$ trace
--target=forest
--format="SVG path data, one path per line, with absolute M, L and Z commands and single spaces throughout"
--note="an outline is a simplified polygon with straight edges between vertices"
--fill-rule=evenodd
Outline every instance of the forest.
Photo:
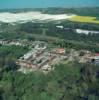
M 67 64 L 60 63 L 59 65 L 55 65 L 54 68 L 55 69 L 47 74 L 43 74 L 45 73 L 39 71 L 35 72 L 32 72 L 28 74 L 24 74 L 20 72 L 17 71 L 19 67 L 19 66 L 16 65 L 12 59 L 8 60 L 8 58 L 6 55 L 5 58 L 6 60 L 3 59 L 4 62 L 0 63 L 0 100 L 40 100 L 98 100 L 99 98 L 99 66 L 96 66 L 92 64 L 86 63 L 88 64 L 81 64 L 76 61 L 67 63 Z M 13 57 L 12 52 L 9 53 L 11 58 L 16 58 L 17 56 L 18 55 L 14 56 Z M 7 53 L 7 50 L 6 51 Z
M 90 63 L 82 64 L 77 61 L 76 60 L 71 62 L 65 63 L 61 63 L 53 66 L 54 68 L 55 69 L 46 74 L 42 72 L 39 71 L 33 72 L 26 74 L 19 72 L 18 70 L 20 66 L 16 65 L 15 61 L 29 50 L 29 47 L 13 46 L 0 45 L 0 100 L 99 100 L 99 65 L 95 65 Z M 1 23 L 0 26 L 0 39 L 3 40 L 16 40 L 20 39 L 23 40 L 25 39 L 29 41 L 40 40 L 42 40 L 52 44 L 52 45 L 63 48 L 66 48 L 78 50 L 86 50 L 84 49 L 91 51 L 95 53 L 99 53 L 99 34 L 91 34 L 89 33 L 88 35 L 84 34 L 79 34 L 74 31 L 74 29 L 81 29 L 99 31 L 99 24 L 94 24 L 66 21 L 58 21 L 56 22 L 42 23 L 38 22 L 36 23 L 30 22 L 18 24 L 18 23 L 11 24 L 7 23 Z M 97 7 L 95 8 L 60 8 L 32 9 L 24 9 L 0 10 L 0 12 L 8 11 L 16 13 L 19 12 L 37 10 L 41 11 L 44 13 L 56 14 L 65 13 L 73 13 L 85 16 L 94 16 L 99 17 L 99 8 Z M 60 25 L 64 26 L 64 29 L 60 29 L 55 26 L 60 26 Z
M 64 23 L 64 21 L 60 23 L 51 22 L 47 23 L 37 23 L 27 22 L 27 23 L 11 25 L 11 24 L 4 23 L 0 25 L 1 32 L 0 33 L 0 39 L 5 39 L 9 40 L 18 39 L 26 39 L 30 41 L 37 40 L 41 40 L 49 42 L 52 41 L 56 44 L 58 44 L 59 41 L 60 46 L 72 48 L 79 49 L 87 49 L 92 51 L 99 52 L 99 45 L 98 47 L 99 39 L 99 34 L 93 34 L 89 33 L 88 35 L 81 33 L 83 34 L 79 34 L 74 31 L 76 29 L 81 29 L 90 30 L 99 31 L 99 25 L 97 24 L 80 23 L 75 22 L 65 21 Z M 59 26 L 62 25 L 64 26 L 64 29 L 57 28 L 56 26 Z

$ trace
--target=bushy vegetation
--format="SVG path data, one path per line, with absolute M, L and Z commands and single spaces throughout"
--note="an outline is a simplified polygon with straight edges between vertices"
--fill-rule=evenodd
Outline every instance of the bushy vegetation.
M 15 63 L 17 57 L 18 59 L 23 53 L 27 52 L 28 49 L 26 47 L 14 46 L 0 46 L 0 100 L 42 100 L 98 100 L 99 98 L 99 83 L 98 85 L 99 79 L 99 66 L 97 66 L 90 64 L 81 64 L 77 62 L 76 61 L 62 64 L 63 63 L 54 66 L 54 70 L 50 72 L 47 74 L 45 74 L 39 71 L 37 72 L 33 72 L 26 74 L 19 72 L 18 71 L 19 65 L 18 67 Z
M 23 74 L 19 72 L 10 70 L 11 71 L 3 71 L 0 81 L 0 100 L 39 100 L 98 100 L 99 98 L 99 83 L 98 85 L 99 79 L 99 67 L 87 64 L 83 65 L 76 62 L 75 62 L 73 63 L 72 63 L 56 65 L 54 71 L 52 71 L 47 74 L 46 74 L 39 72 L 34 72 L 27 74 Z
M 7 70 L 14 69 L 12 70 L 16 69 L 16 65 L 17 66 L 15 63 L 18 58 L 24 55 L 24 52 L 25 54 L 28 50 L 29 49 L 25 47 L 15 46 L 2 46 L 1 44 L 0 49 L 0 75 L 1 77 L 1 73 L 6 69 Z
M 79 42 L 74 41 L 70 40 L 64 40 L 60 41 L 54 41 L 51 43 L 59 47 L 72 49 L 79 50 L 81 50 L 82 49 L 91 51 L 95 53 L 99 52 L 99 48 L 95 43 L 91 43 Z
M 16 59 L 18 58 L 28 51 L 28 48 L 27 47 L 15 46 L 2 46 L 1 44 L 0 49 L 0 58 L 7 57 L 12 57 Z
M 82 34 L 78 34 L 73 30 L 76 29 L 81 29 L 90 30 L 94 30 L 98 31 L 99 29 L 99 25 L 94 24 L 82 23 L 72 22 L 66 21 L 64 21 L 60 23 L 49 22 L 51 23 L 34 23 L 30 22 L 26 23 L 13 25 L 9 24 L 4 24 L 4 23 L 0 26 L 1 28 L 0 39 L 6 39 L 10 40 L 11 38 L 11 40 L 16 39 L 25 39 L 30 40 L 34 41 L 32 40 L 37 40 L 52 41 L 52 40 L 56 42 L 56 41 L 60 43 L 59 44 L 63 46 L 64 47 L 69 47 L 77 49 L 87 49 L 92 51 L 99 52 L 99 45 L 98 47 L 99 39 L 99 34 L 87 34 L 89 35 Z M 64 27 L 64 29 L 60 29 L 55 26 L 59 26 L 57 25 L 63 25 Z M 64 40 L 61 42 L 59 41 Z
M 54 66 L 54 70 L 50 72 L 47 74 L 45 74 L 39 71 L 37 72 L 32 72 L 28 74 L 24 74 L 18 71 L 19 66 L 16 65 L 15 61 L 21 56 L 28 51 L 28 47 L 12 46 L 4 46 L 0 45 L 0 100 L 99 100 L 99 66 L 96 66 L 88 63 L 86 64 L 81 64 L 77 62 L 76 61 L 63 64 L 56 65 Z M 59 47 L 79 49 L 85 49 L 90 50 L 94 52 L 99 52 L 99 34 L 91 34 L 87 35 L 83 34 L 78 34 L 73 31 L 73 29 L 79 28 L 83 29 L 94 30 L 99 30 L 99 25 L 97 24 L 80 23 L 67 21 L 62 22 L 39 23 L 34 23 L 28 22 L 30 23 L 16 24 L 14 25 L 2 23 L 0 26 L 0 39 L 6 39 L 10 40 L 17 39 L 24 39 L 33 40 L 39 37 L 40 39 L 45 41 L 50 42 L 54 45 Z M 63 9 L 57 8 L 55 8 L 50 10 L 48 9 L 36 9 L 34 10 L 39 10 L 45 13 L 45 12 L 53 14 L 66 13 L 74 13 L 79 15 L 88 16 L 94 16 L 98 18 L 99 16 L 99 8 L 81 8 L 69 9 L 61 8 Z M 59 29 L 55 27 L 58 25 L 62 25 L 66 28 L 69 28 L 67 29 Z M 15 13 L 20 10 L 10 10 L 10 11 Z M 25 9 L 21 10 L 19 11 L 25 11 Z M 52 41 L 53 36 L 55 40 Z M 30 10 L 29 8 L 27 11 Z
M 18 24 L 14 25 L 15 26 L 9 24 L 5 24 L 3 23 L 0 27 L 0 31 L 1 31 L 0 35 L 0 39 L 28 39 L 28 41 L 31 37 L 33 41 L 34 40 L 37 38 L 40 38 L 40 36 L 42 40 L 42 36 L 45 40 L 49 37 L 53 38 L 53 37 L 61 39 L 70 40 L 80 41 L 96 43 L 97 41 L 99 44 L 99 34 L 87 34 L 89 35 L 83 34 L 79 34 L 75 32 L 75 29 L 81 29 L 88 30 L 99 31 L 99 25 L 95 24 L 81 23 L 66 21 L 64 21 L 60 23 L 56 22 L 58 23 L 53 22 L 47 23 L 34 23 L 30 22 L 22 24 Z M 60 29 L 55 26 L 59 26 L 63 25 L 64 27 L 64 29 Z

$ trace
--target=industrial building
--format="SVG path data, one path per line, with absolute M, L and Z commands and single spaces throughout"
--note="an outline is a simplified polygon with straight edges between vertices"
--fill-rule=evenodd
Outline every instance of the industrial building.
M 36 42 L 32 45 L 34 45 L 34 48 L 33 48 L 28 52 L 21 57 L 20 58 L 16 63 L 22 67 L 20 68 L 32 69 L 34 71 L 38 70 L 42 70 L 43 72 L 45 71 L 49 71 L 53 69 L 53 65 L 58 63 L 62 60 L 66 59 L 67 57 L 65 54 L 65 49 L 62 48 L 52 49 L 49 51 L 47 48 L 46 42 L 45 44 L 41 42 Z

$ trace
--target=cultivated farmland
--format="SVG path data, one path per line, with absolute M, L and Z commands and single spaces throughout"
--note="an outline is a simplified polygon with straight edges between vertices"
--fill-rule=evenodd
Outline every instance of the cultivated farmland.
M 77 16 L 79 15 L 75 16 L 68 20 L 78 22 L 91 23 L 99 24 L 99 19 L 98 21 L 96 17 L 86 16 Z

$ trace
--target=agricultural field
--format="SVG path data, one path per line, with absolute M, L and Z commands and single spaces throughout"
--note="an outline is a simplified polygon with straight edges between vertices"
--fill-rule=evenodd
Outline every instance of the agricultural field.
M 69 19 L 71 21 L 79 22 L 92 23 L 99 24 L 99 20 L 95 17 L 87 16 L 82 16 L 76 15 L 78 16 L 75 16 Z

